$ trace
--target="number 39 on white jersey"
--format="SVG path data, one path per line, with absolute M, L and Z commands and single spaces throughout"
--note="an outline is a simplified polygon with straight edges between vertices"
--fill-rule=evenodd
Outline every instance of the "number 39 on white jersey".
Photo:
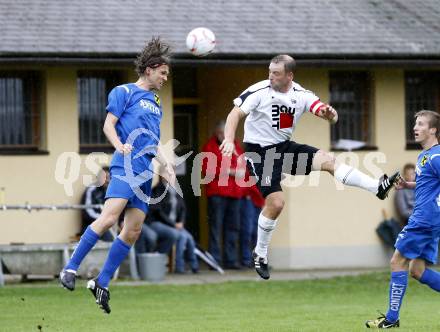
M 233 101 L 235 106 L 239 107 L 242 111 L 248 115 L 245 121 L 244 130 L 244 142 L 249 143 L 258 144 L 263 147 L 283 142 L 290 139 L 297 123 L 304 112 L 310 112 L 316 115 L 318 110 L 324 105 L 314 93 L 303 88 L 298 84 L 294 82 L 288 92 L 284 93 L 276 91 L 271 88 L 269 80 L 264 80 L 251 86 Z

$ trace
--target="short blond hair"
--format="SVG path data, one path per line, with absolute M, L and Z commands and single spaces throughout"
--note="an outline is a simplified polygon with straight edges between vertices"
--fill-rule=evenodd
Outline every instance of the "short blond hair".
M 422 110 L 418 112 L 417 112 L 414 117 L 416 118 L 420 116 L 424 116 L 428 117 L 429 121 L 428 122 L 429 128 L 436 128 L 436 135 L 437 139 L 440 139 L 440 114 L 436 112 L 428 110 Z
M 293 73 L 296 67 L 296 63 L 293 57 L 290 56 L 286 54 L 281 54 L 283 55 L 278 55 L 271 59 L 271 63 L 275 63 L 275 64 L 279 63 L 283 63 L 284 65 L 284 69 L 286 73 L 292 72 Z

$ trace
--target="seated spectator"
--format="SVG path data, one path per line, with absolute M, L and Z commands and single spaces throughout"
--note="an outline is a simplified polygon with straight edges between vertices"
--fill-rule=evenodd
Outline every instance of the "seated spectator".
M 414 189 L 402 189 L 396 191 L 395 198 L 395 207 L 402 225 L 403 226 L 407 225 L 409 217 L 412 213 L 414 207 L 414 203 L 415 197 Z M 410 182 L 415 182 L 415 164 L 409 163 L 404 166 L 402 175 L 405 181 Z
M 157 247 L 158 241 L 158 234 L 148 225 L 144 222 L 143 226 L 142 224 L 142 229 L 138 239 L 134 245 L 136 253 L 150 253 L 155 252 Z
M 178 234 L 177 230 L 173 227 L 170 227 L 160 221 L 163 219 L 163 213 L 160 209 L 159 203 L 155 204 L 150 202 L 147 215 L 142 226 L 141 234 L 135 244 L 136 253 L 143 253 L 158 252 L 164 254 L 169 254 L 173 245 L 177 242 Z M 158 197 L 156 187 L 152 189 L 151 198 Z
M 145 220 L 139 237 L 135 244 L 135 250 L 137 254 L 143 253 L 147 253 L 158 252 L 164 254 L 169 254 L 172 247 L 176 242 L 178 237 L 178 234 L 176 230 L 165 225 L 164 225 L 158 221 L 154 221 L 150 215 L 157 212 L 154 211 L 153 204 L 149 205 L 149 210 Z
M 185 259 L 187 260 L 193 273 L 197 273 L 199 268 L 198 261 L 195 252 L 195 243 L 193 237 L 184 227 L 186 212 L 185 202 L 178 194 L 173 187 L 167 185 L 167 180 L 162 177 L 159 183 L 153 188 L 151 197 L 156 199 L 162 197 L 159 202 L 150 205 L 150 210 L 148 216 L 150 222 L 150 226 L 159 234 L 168 234 L 169 237 L 175 239 L 176 243 L 176 250 L 175 273 L 185 273 Z M 169 250 L 173 244 L 170 240 L 167 249 Z
M 98 174 L 96 183 L 86 188 L 86 189 L 82 196 L 81 200 L 81 204 L 88 205 L 103 205 L 105 201 L 105 196 L 106 192 L 109 182 L 110 178 L 109 169 L 108 167 L 103 167 Z M 82 235 L 86 229 L 92 222 L 98 218 L 101 212 L 101 208 L 94 208 L 90 207 L 82 210 L 82 224 L 80 233 L 78 235 Z M 111 242 L 114 240 L 114 236 L 112 235 L 111 230 L 107 230 L 99 239 L 107 242 Z

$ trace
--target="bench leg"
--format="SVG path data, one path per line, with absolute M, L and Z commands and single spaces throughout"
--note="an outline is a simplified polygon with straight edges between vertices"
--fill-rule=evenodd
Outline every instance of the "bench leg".
M 4 278 L 3 269 L 3 265 L 2 260 L 0 255 L 0 287 L 3 287 L 4 285 Z
M 69 253 L 69 249 L 68 246 L 65 246 L 63 250 L 63 267 L 62 267 L 63 269 L 65 265 L 66 266 L 69 261 L 70 257 Z
M 168 258 L 168 272 L 171 273 L 175 272 L 176 253 L 176 245 L 173 245 L 172 249 L 170 251 Z
M 130 274 L 132 279 L 134 280 L 138 280 L 140 279 L 137 267 L 136 256 L 134 246 L 132 246 L 129 253 L 129 260 Z

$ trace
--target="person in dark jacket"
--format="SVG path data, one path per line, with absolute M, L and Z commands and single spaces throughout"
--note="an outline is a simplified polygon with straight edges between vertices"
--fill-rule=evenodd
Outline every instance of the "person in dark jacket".
M 175 273 L 185 273 L 185 260 L 187 260 L 193 273 L 197 273 L 199 268 L 198 261 L 195 252 L 195 242 L 192 235 L 184 227 L 186 216 L 186 207 L 184 199 L 180 196 L 172 186 L 167 185 L 167 181 L 162 177 L 159 183 L 152 189 L 152 199 L 158 199 L 158 203 L 150 204 L 150 211 L 147 218 L 150 226 L 159 234 L 168 234 L 169 239 L 175 239 L 176 247 Z M 173 244 L 169 241 L 167 249 L 169 250 Z
M 98 174 L 98 178 L 96 183 L 86 188 L 82 196 L 81 200 L 81 204 L 88 205 L 96 205 L 98 204 L 103 205 L 105 201 L 105 196 L 109 181 L 110 176 L 108 167 L 103 167 Z M 101 212 L 101 208 L 94 208 L 90 207 L 82 210 L 82 221 L 81 230 L 78 235 L 82 235 L 90 224 L 100 216 Z M 113 242 L 114 237 L 109 229 L 108 231 L 104 232 L 99 239 L 107 242 Z

